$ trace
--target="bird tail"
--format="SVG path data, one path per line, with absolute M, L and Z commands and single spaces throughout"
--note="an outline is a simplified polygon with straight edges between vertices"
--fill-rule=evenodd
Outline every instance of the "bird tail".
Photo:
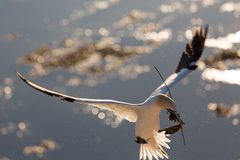
M 169 136 L 165 134 L 165 131 L 159 132 L 155 132 L 154 130 L 154 136 L 152 137 L 147 141 L 149 143 L 141 144 L 140 146 L 140 150 L 139 159 L 142 160 L 150 160 L 154 159 L 158 160 L 159 158 L 164 159 L 164 158 L 168 159 L 168 154 L 164 151 L 163 147 L 170 149 L 170 147 L 167 143 L 171 141 L 166 137 Z

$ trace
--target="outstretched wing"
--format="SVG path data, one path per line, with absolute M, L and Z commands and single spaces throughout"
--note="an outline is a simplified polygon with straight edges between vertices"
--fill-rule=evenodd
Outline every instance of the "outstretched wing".
M 183 52 L 179 62 L 174 73 L 167 78 L 165 82 L 166 84 L 166 86 L 163 82 L 150 96 L 151 97 L 155 96 L 159 94 L 166 94 L 168 93 L 168 89 L 167 87 L 171 88 L 173 85 L 181 80 L 186 76 L 192 71 L 196 69 L 197 67 L 196 63 L 201 56 L 203 51 L 206 38 L 208 29 L 208 25 L 204 28 L 199 29 L 201 30 L 197 30 L 191 42 L 187 44 L 184 52 Z
M 113 112 L 118 116 L 123 119 L 125 119 L 129 121 L 130 122 L 136 122 L 137 118 L 136 110 L 137 110 L 139 104 L 135 104 L 124 102 L 106 99 L 95 99 L 79 98 L 67 95 L 50 90 L 40 86 L 27 79 L 22 75 L 18 72 L 17 73 L 18 77 L 22 80 L 27 84 L 33 88 L 50 96 L 56 97 L 60 99 L 65 101 L 78 103 L 96 107 L 102 109 L 108 110 Z

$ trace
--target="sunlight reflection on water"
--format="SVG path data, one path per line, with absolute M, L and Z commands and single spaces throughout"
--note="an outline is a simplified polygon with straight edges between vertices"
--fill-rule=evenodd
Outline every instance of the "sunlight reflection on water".
M 240 31 L 238 31 L 234 33 L 230 33 L 228 34 L 224 37 L 219 37 L 215 39 L 216 38 L 210 38 L 206 40 L 206 44 L 204 44 L 208 47 L 212 47 L 222 49 L 232 49 L 235 43 L 238 44 L 240 43 Z
M 239 17 L 240 13 L 240 2 L 227 2 L 223 4 L 222 4 L 219 10 L 224 13 L 225 12 L 233 12 L 234 14 L 234 16 Z
M 94 107 L 87 106 L 89 107 L 85 107 L 83 112 L 86 114 L 89 114 L 90 113 L 96 116 L 101 120 L 103 120 L 105 124 L 111 126 L 111 128 L 117 128 L 121 123 L 123 119 L 122 119 L 114 114 L 113 112 L 108 111 Z
M 223 71 L 215 69 L 207 69 L 205 70 L 204 70 L 202 74 L 202 78 L 205 80 L 216 82 L 219 82 L 231 84 L 235 84 L 240 85 L 240 69 L 232 70 L 225 70 Z
M 11 134 L 13 133 L 19 138 L 23 138 L 25 136 L 29 135 L 31 132 L 30 126 L 31 126 L 29 122 L 27 121 L 23 121 L 25 122 L 20 122 L 16 123 L 12 122 L 8 122 L 8 123 L 4 125 L 0 125 L 0 134 L 5 135 Z
M 216 115 L 220 117 L 222 117 L 231 118 L 232 120 L 232 124 L 235 125 L 239 125 L 240 123 L 239 124 L 240 118 L 240 104 L 236 104 L 230 105 L 232 106 L 222 103 L 219 104 L 215 103 L 209 103 L 208 105 L 208 109 L 211 111 L 215 112 Z
M 14 69 L 29 71 L 30 75 L 38 75 L 36 82 L 41 79 L 43 84 L 59 91 L 66 91 L 80 96 L 119 97 L 119 99 L 138 101 L 150 92 L 160 81 L 151 69 L 155 65 L 159 65 L 164 75 L 171 73 L 187 40 L 192 37 L 192 31 L 201 25 L 210 24 L 209 33 L 203 59 L 199 66 L 201 73 L 196 72 L 192 74 L 173 90 L 176 101 L 186 123 L 186 131 L 189 144 L 183 147 L 179 142 L 178 135 L 172 137 L 172 148 L 169 152 L 172 159 L 192 159 L 196 160 L 207 159 L 228 159 L 235 160 L 239 159 L 239 102 L 239 54 L 240 34 L 239 27 L 240 4 L 236 1 L 205 0 L 201 1 L 138 1 L 121 1 L 117 0 L 89 1 L 50 1 L 9 0 L 0 2 L 0 16 L 1 20 L 0 43 L 2 54 L 1 62 L 0 97 L 1 102 L 0 111 L 0 160 L 21 159 L 68 159 L 69 155 L 73 159 L 137 159 L 137 150 L 132 133 L 134 129 L 110 112 L 90 107 L 74 106 L 68 113 L 68 104 L 55 101 L 47 98 L 31 90 L 15 79 Z M 225 123 L 219 118 L 209 115 L 210 111 L 226 118 L 230 123 Z M 101 120 L 99 124 L 92 118 L 81 113 L 92 114 Z M 16 59 L 20 59 L 21 64 L 27 65 L 27 67 L 13 64 Z M 49 140 L 52 150 L 42 140 Z M 197 90 L 204 90 L 204 94 L 197 94 Z M 228 140 L 221 137 L 228 136 Z M 121 124 L 121 128 L 116 128 Z M 106 153 L 111 148 L 111 152 Z
M 31 146 L 27 146 L 23 148 L 23 154 L 27 155 L 25 156 L 35 155 L 40 158 L 44 157 L 44 156 L 47 152 L 56 150 L 59 146 L 58 145 L 54 140 L 50 139 L 43 139 L 39 144 Z

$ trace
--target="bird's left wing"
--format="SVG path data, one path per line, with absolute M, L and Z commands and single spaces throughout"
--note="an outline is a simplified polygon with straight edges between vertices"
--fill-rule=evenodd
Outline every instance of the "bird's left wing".
M 26 79 L 23 75 L 18 72 L 17 73 L 18 77 L 22 80 L 27 84 L 33 88 L 50 96 L 56 97 L 60 99 L 65 101 L 83 104 L 96 107 L 102 109 L 108 110 L 113 112 L 118 116 L 123 119 L 125 119 L 129 121 L 130 122 L 136 122 L 137 118 L 137 114 L 136 112 L 139 104 L 135 104 L 119 101 L 107 99 L 96 99 L 80 98 L 67 95 L 57 92 L 47 89 L 36 84 L 31 81 Z
M 183 52 L 179 62 L 174 73 L 169 76 L 166 80 L 164 84 L 163 82 L 150 96 L 151 97 L 153 97 L 159 94 L 167 94 L 170 88 L 175 84 L 181 80 L 185 77 L 192 71 L 196 69 L 197 67 L 196 63 L 201 56 L 203 51 L 206 38 L 208 29 L 208 26 L 206 26 L 206 27 L 196 31 L 191 42 L 187 44 L 184 52 Z

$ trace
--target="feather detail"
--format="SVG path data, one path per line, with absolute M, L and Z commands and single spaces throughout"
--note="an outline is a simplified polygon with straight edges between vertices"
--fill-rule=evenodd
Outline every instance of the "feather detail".
M 141 144 L 140 147 L 139 159 L 142 160 L 154 160 L 152 159 L 158 160 L 159 158 L 164 159 L 164 158 L 168 159 L 168 154 L 164 151 L 163 147 L 170 149 L 170 147 L 167 143 L 171 141 L 166 137 L 169 136 L 165 134 L 165 131 L 159 132 L 153 131 L 153 137 L 152 137 L 146 142 L 149 142 L 145 144 Z
M 169 88 L 172 88 L 172 86 L 181 80 L 185 77 L 191 72 L 197 68 L 197 64 L 196 63 L 201 56 L 204 49 L 204 46 L 208 31 L 208 26 L 207 24 L 205 28 L 201 28 L 195 32 L 195 34 L 190 42 L 186 45 L 185 49 L 182 54 L 179 62 L 176 68 L 174 73 L 169 76 L 165 81 L 165 83 L 163 83 L 157 88 L 155 90 L 150 96 L 151 97 L 153 97 L 159 94 L 166 94 L 169 92 Z
M 202 27 L 200 30 L 197 30 L 191 42 L 186 45 L 185 50 L 184 52 L 183 52 L 178 65 L 175 72 L 177 73 L 181 71 L 181 69 L 186 68 L 190 70 L 194 70 L 197 68 L 197 64 L 196 66 L 195 63 L 201 56 L 204 48 L 204 45 L 206 38 L 208 30 L 208 25 L 205 25 L 207 26 L 203 29 Z M 195 64 L 192 64 L 193 63 Z

